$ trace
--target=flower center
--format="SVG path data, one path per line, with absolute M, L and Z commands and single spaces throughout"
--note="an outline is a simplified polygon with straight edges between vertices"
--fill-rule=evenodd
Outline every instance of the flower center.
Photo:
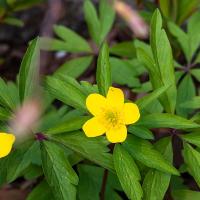
M 112 126 L 114 126 L 118 123 L 119 117 L 117 112 L 115 112 L 109 111 L 105 113 L 105 116 L 107 123 L 112 124 Z
M 116 128 L 121 124 L 123 123 L 122 116 L 120 115 L 122 115 L 120 111 L 119 110 L 111 109 L 112 110 L 108 109 L 110 110 L 106 110 L 101 114 L 103 114 L 101 119 L 101 123 L 105 126 L 107 130 L 111 129 Z

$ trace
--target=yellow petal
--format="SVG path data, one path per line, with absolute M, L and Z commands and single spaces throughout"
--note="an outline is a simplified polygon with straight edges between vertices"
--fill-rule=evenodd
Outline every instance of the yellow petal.
M 86 105 L 91 114 L 95 115 L 96 116 L 100 114 L 101 114 L 101 112 L 105 109 L 106 105 L 106 98 L 103 96 L 99 94 L 93 93 L 95 94 L 91 94 L 87 97 L 86 101 Z
M 118 88 L 110 87 L 108 91 L 107 98 L 108 101 L 110 105 L 120 107 L 118 106 L 123 106 L 124 102 L 124 95 L 122 90 Z
M 94 117 L 92 118 L 87 121 L 86 122 L 83 126 L 82 128 L 85 133 L 87 137 L 94 137 L 99 136 L 105 133 L 105 131 L 106 131 L 104 126 L 100 123 L 97 117 Z
M 140 116 L 140 114 L 139 109 L 137 105 L 133 103 L 125 103 L 124 106 L 124 118 L 125 124 L 130 124 L 134 123 L 139 120 Z
M 112 143 L 117 143 L 125 141 L 125 140 L 127 136 L 127 129 L 125 125 L 121 125 L 116 128 L 112 129 L 110 129 L 110 130 L 106 132 L 106 134 L 108 141 L 110 141 Z
M 1 133 L 0 134 L 0 158 L 7 156 L 10 152 L 12 148 L 12 146 L 15 140 L 15 136 L 13 134 Z

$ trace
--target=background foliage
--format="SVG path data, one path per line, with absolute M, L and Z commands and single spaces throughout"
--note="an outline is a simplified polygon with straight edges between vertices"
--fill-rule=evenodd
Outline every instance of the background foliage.
M 30 37 L 26 44 L 28 48 L 24 54 L 17 75 L 11 78 L 2 72 L 0 80 L 0 130 L 5 132 L 16 131 L 11 124 L 13 120 L 24 128 L 26 137 L 23 141 L 17 142 L 11 154 L 4 158 L 0 159 L 0 184 L 3 191 L 9 183 L 12 188 L 22 182 L 29 183 L 26 187 L 26 199 L 31 200 L 71 200 L 75 199 L 86 200 L 104 199 L 115 200 L 125 199 L 142 200 L 160 200 L 164 199 L 185 200 L 200 200 L 200 183 L 200 117 L 199 113 L 200 103 L 199 91 L 200 71 L 199 67 L 200 59 L 199 47 L 200 43 L 200 16 L 198 0 L 154 1 L 141 1 L 129 2 L 149 26 L 150 34 L 148 38 L 142 39 L 137 38 L 117 14 L 111 1 L 103 0 L 96 2 L 86 0 L 81 4 L 82 16 L 84 20 L 84 30 L 76 32 L 72 27 L 68 27 L 57 19 L 50 34 L 45 34 L 46 30 L 42 30 L 39 37 Z M 85 100 L 88 95 L 95 92 L 105 95 L 111 85 L 122 88 L 129 100 L 137 103 L 141 112 L 141 117 L 138 123 L 128 126 L 128 139 L 122 144 L 109 144 L 105 137 L 87 138 L 82 130 L 82 125 L 91 117 L 85 105 Z M 6 25 L 23 26 L 23 21 L 20 17 L 20 12 L 28 12 L 34 5 L 45 6 L 47 1 L 35 0 L 28 1 L 18 0 L 2 0 L 0 4 L 0 22 L 3 29 Z M 33 100 L 40 103 L 36 126 L 31 123 L 30 128 L 21 123 L 16 111 Z M 6 57 L 2 52 L 1 66 L 8 65 Z M 50 57 L 58 61 L 47 67 Z M 30 110 L 25 110 L 22 114 L 29 117 Z M 49 2 L 50 11 L 53 8 Z

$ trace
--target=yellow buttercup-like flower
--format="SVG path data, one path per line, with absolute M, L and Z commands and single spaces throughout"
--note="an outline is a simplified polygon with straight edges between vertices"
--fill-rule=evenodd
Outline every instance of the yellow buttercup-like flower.
M 107 139 L 112 143 L 116 143 L 125 141 L 127 134 L 127 130 L 126 125 L 132 124 L 139 120 L 140 116 L 140 113 L 137 105 L 133 103 L 124 103 L 124 95 L 122 90 L 114 87 L 110 87 L 107 96 L 105 97 L 99 94 L 94 93 L 89 95 L 86 100 L 86 105 L 89 111 L 94 117 L 88 120 L 83 126 L 83 130 L 87 137 L 94 137 L 102 135 L 106 132 Z
M 1 133 L 0 134 L 0 158 L 7 156 L 10 152 L 12 148 L 12 146 L 15 141 L 15 136 L 13 134 Z

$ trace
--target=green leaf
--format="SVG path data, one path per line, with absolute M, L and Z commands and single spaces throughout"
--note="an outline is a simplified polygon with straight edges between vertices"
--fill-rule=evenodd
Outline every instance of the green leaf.
M 34 180 L 42 176 L 43 175 L 43 171 L 41 167 L 42 166 L 39 166 L 35 164 L 32 164 L 29 166 L 28 167 L 23 174 L 25 179 L 28 180 Z
M 97 167 L 93 165 L 83 164 L 79 164 L 78 166 L 78 170 L 80 179 L 78 187 L 78 199 L 83 200 L 99 200 L 99 196 L 101 191 L 103 176 L 104 177 L 105 170 L 103 168 Z M 105 200 L 122 200 L 115 190 L 122 191 L 121 187 L 116 175 L 113 174 L 109 172 L 107 174 L 107 178 L 105 192 L 104 196 Z
M 5 17 L 7 18 L 3 19 L 3 22 L 6 24 L 15 26 L 19 27 L 23 27 L 24 26 L 24 22 L 22 20 L 12 17 Z
M 12 9 L 14 10 L 12 11 L 19 11 L 27 9 L 34 6 L 35 5 L 36 5 L 45 1 L 46 0 L 28 0 L 30 1 L 25 0 L 21 0 L 19 1 L 15 1 L 15 2 Z
M 6 121 L 11 117 L 11 113 L 9 112 L 5 109 L 1 107 L 0 108 L 0 120 L 2 121 Z
M 86 94 L 88 95 L 92 93 L 99 93 L 98 88 L 96 84 L 94 85 L 93 85 L 90 83 L 86 81 L 82 81 L 80 82 L 83 89 Z
M 42 164 L 45 177 L 49 185 L 52 189 L 55 199 L 62 200 L 70 199 L 71 200 L 75 200 L 76 198 L 76 190 L 75 185 L 79 184 L 78 183 L 78 177 L 72 168 L 70 164 L 65 156 L 63 149 L 57 145 L 51 142 L 45 141 L 41 143 L 42 160 Z
M 192 69 L 191 71 L 190 69 L 190 73 L 194 76 L 196 80 L 200 82 L 200 69 Z
M 31 163 L 39 165 L 40 163 L 41 165 L 40 150 L 38 142 L 36 142 L 32 143 L 32 141 L 28 141 L 20 145 L 20 148 L 16 149 L 10 154 L 8 156 L 1 159 L 0 160 L 0 185 L 3 183 L 9 183 L 13 181 L 21 175 L 28 167 Z
M 187 28 L 188 32 L 189 40 L 191 55 L 191 59 L 192 59 L 192 55 L 193 56 L 200 45 L 200 36 L 199 32 L 200 24 L 200 13 L 198 12 L 196 12 L 196 13 L 192 15 L 188 21 L 188 25 Z
M 174 71 L 174 62 L 173 60 L 171 47 L 165 31 L 162 28 L 162 19 L 159 10 L 156 10 L 153 15 L 151 22 L 151 36 L 150 40 L 154 61 L 156 65 L 154 67 L 157 72 L 159 72 L 155 75 L 151 74 L 151 79 L 154 79 L 152 82 L 153 87 L 156 88 L 160 87 L 164 85 L 170 85 L 171 87 L 166 91 L 164 95 L 161 95 L 160 99 L 162 104 L 166 111 L 173 114 L 175 110 L 176 100 L 176 85 Z M 158 82 L 154 80 L 159 77 L 157 77 L 159 74 L 161 81 L 158 85 L 155 84 Z
M 200 108 L 200 97 L 198 96 L 194 97 L 190 100 L 188 101 L 186 101 L 179 106 L 186 108 L 196 109 Z
M 83 125 L 89 118 L 88 116 L 79 116 L 81 117 L 72 118 L 74 119 L 69 119 L 58 124 L 56 126 L 52 127 L 45 132 L 45 133 L 49 134 L 53 134 L 64 133 L 74 131 L 81 129 Z
M 152 169 L 150 169 L 147 174 L 146 174 L 143 182 L 144 200 L 162 200 L 169 186 L 171 175 Z M 171 138 L 164 138 L 160 140 L 155 144 L 156 149 L 160 152 L 161 152 L 165 159 L 172 163 L 173 157 L 173 153 L 172 149 Z
M 180 45 L 188 62 L 190 61 L 191 57 L 191 55 L 189 43 L 189 38 L 187 34 L 180 28 L 175 24 L 171 22 L 168 23 L 168 28 L 171 34 L 176 38 Z
M 78 78 L 80 75 L 84 73 L 91 63 L 92 59 L 92 56 L 86 56 L 84 57 L 83 57 L 72 59 L 66 62 L 60 67 L 56 70 L 55 74 L 65 74 L 74 78 Z
M 145 116 L 140 118 L 142 119 L 136 124 L 142 126 L 143 126 L 147 128 L 169 128 L 182 129 L 186 129 L 199 128 L 200 126 L 200 125 L 197 124 L 190 120 L 188 120 L 179 116 L 174 115 L 166 113 L 154 113 Z
M 66 27 L 59 25 L 60 26 L 56 25 L 54 27 L 54 31 L 58 37 L 65 41 L 66 49 L 67 51 L 67 48 L 69 52 L 91 52 L 91 48 L 87 42 L 86 40 L 76 33 L 70 29 Z
M 154 136 L 152 132 L 148 129 L 144 127 L 142 127 L 135 125 L 130 125 L 128 128 L 128 132 L 133 134 L 141 138 L 146 139 L 154 139 Z
M 198 131 L 197 132 L 193 132 L 188 134 L 180 135 L 183 140 L 185 140 L 185 141 L 195 145 L 199 147 L 200 147 L 200 135 Z
M 163 1 L 159 1 L 160 8 L 162 12 L 162 13 L 166 18 L 170 18 L 171 14 L 170 16 L 171 12 L 170 5 L 171 2 L 168 0 L 161 0 Z
M 100 42 L 102 42 L 105 38 L 108 33 L 112 27 L 115 17 L 115 12 L 113 8 L 113 6 L 110 1 L 109 3 L 107 0 L 100 0 L 99 10 L 99 14 L 100 16 L 99 15 L 101 29 L 101 33 Z
M 84 133 L 80 131 L 75 132 L 63 134 L 53 136 L 54 140 L 55 140 L 63 144 L 63 145 L 76 152 L 83 156 L 83 157 L 92 161 L 103 167 L 112 171 L 113 169 L 112 155 L 108 152 L 110 151 L 106 144 L 108 144 L 106 139 L 102 137 L 94 138 L 87 138 Z
M 177 175 L 179 175 L 179 173 L 176 168 L 171 165 L 162 155 L 160 152 L 155 149 L 151 143 L 145 140 L 144 140 L 132 135 L 129 135 L 127 140 L 123 143 L 123 145 L 127 150 L 134 158 L 142 163 L 147 166 L 151 168 L 153 168 L 163 172 L 166 173 Z
M 101 30 L 101 25 L 99 20 L 97 14 L 96 10 L 94 6 L 91 2 L 90 0 L 85 0 L 84 3 L 84 14 L 87 25 L 88 26 L 89 32 L 92 38 L 95 42 L 95 43 L 99 45 L 100 44 Z
M 82 90 L 82 89 L 78 82 L 74 79 L 70 77 L 66 76 L 62 76 L 58 75 L 60 76 L 50 76 L 46 78 L 46 88 L 52 95 L 52 96 L 61 101 L 75 108 L 83 110 L 86 110 L 85 102 L 86 96 Z
M 127 85 L 130 87 L 139 87 L 140 85 L 140 81 L 138 77 L 136 77 L 137 71 L 134 69 L 138 67 L 139 66 L 134 66 L 126 60 L 119 59 L 117 58 L 111 57 L 110 60 L 111 68 L 112 82 L 115 83 L 122 85 Z M 127 78 L 124 78 L 125 77 Z
M 177 12 L 178 10 L 178 15 L 176 21 L 179 25 L 183 23 L 193 12 L 194 11 L 198 8 L 199 2 L 199 0 L 180 0 L 182 1 L 178 1 L 178 7 Z
M 16 168 L 13 168 L 13 170 L 10 170 L 7 175 L 7 179 L 11 182 L 15 180 L 30 164 L 36 162 L 38 165 L 40 162 L 40 153 L 39 144 L 37 141 L 31 144 L 29 143 L 26 144 L 26 149 L 18 150 L 22 152 L 20 160 L 20 162 L 18 162 L 18 164 Z M 38 158 L 35 157 L 37 156 Z M 38 160 L 39 158 L 39 162 Z
M 1 77 L 0 80 L 0 105 L 1 105 L 8 110 L 12 111 L 17 107 L 19 99 L 18 91 L 17 86 L 12 83 L 7 83 L 7 85 Z
M 49 186 L 46 182 L 46 181 L 43 180 L 43 181 L 38 184 L 29 194 L 27 198 L 27 200 L 36 200 L 34 199 L 41 200 L 54 200 L 53 195 L 53 194 L 50 187 Z
M 124 190 L 129 199 L 140 200 L 142 199 L 143 193 L 142 188 L 139 182 L 141 178 L 140 175 L 138 168 L 133 159 L 129 154 L 123 147 L 118 144 L 115 146 L 113 155 L 114 165 L 116 172 L 122 187 Z
M 162 87 L 157 89 L 152 92 L 153 93 L 148 94 L 145 96 L 137 100 L 136 103 L 139 107 L 141 110 L 145 108 L 145 107 L 149 105 L 155 100 L 169 88 L 169 86 L 164 86 Z
M 135 49 L 133 41 L 127 41 L 123 42 L 117 43 L 112 46 L 111 45 L 110 52 L 110 53 L 118 56 L 132 58 L 136 57 L 136 49 Z
M 19 94 L 21 102 L 25 99 L 33 95 L 37 88 L 39 73 L 39 49 L 38 40 L 37 38 L 33 40 L 27 50 L 24 56 L 20 67 L 19 76 Z
M 39 39 L 40 43 L 38 44 L 40 44 L 40 48 L 41 50 L 50 51 L 65 51 L 69 52 L 68 51 L 72 52 L 72 53 L 77 51 L 77 48 L 73 47 L 73 45 L 70 49 L 67 45 L 66 42 L 61 40 L 48 37 L 40 37 Z
M 174 200 L 199 200 L 200 198 L 200 192 L 190 190 L 186 189 L 179 189 L 181 190 L 176 190 L 172 191 L 172 196 Z
M 106 95 L 110 86 L 112 85 L 111 78 L 111 69 L 109 59 L 109 48 L 107 44 L 105 43 L 104 43 L 100 50 L 99 57 L 98 56 L 97 66 L 96 79 L 99 91 L 102 95 Z
M 176 110 L 178 115 L 185 117 L 187 117 L 189 113 L 193 110 L 185 108 L 180 105 L 183 103 L 183 102 L 191 100 L 195 95 L 195 86 L 192 79 L 190 75 L 186 75 L 182 80 L 178 87 L 177 94 L 177 103 Z
M 188 144 L 185 143 L 184 145 L 183 154 L 184 160 L 187 166 L 188 170 L 188 171 L 193 177 L 197 183 L 200 188 L 200 175 L 199 171 L 200 165 L 200 153 L 193 148 L 193 147 Z
M 152 85 L 150 81 L 148 81 L 146 82 L 140 85 L 142 86 L 138 88 L 134 88 L 132 91 L 136 93 L 146 93 L 151 91 L 152 89 Z

